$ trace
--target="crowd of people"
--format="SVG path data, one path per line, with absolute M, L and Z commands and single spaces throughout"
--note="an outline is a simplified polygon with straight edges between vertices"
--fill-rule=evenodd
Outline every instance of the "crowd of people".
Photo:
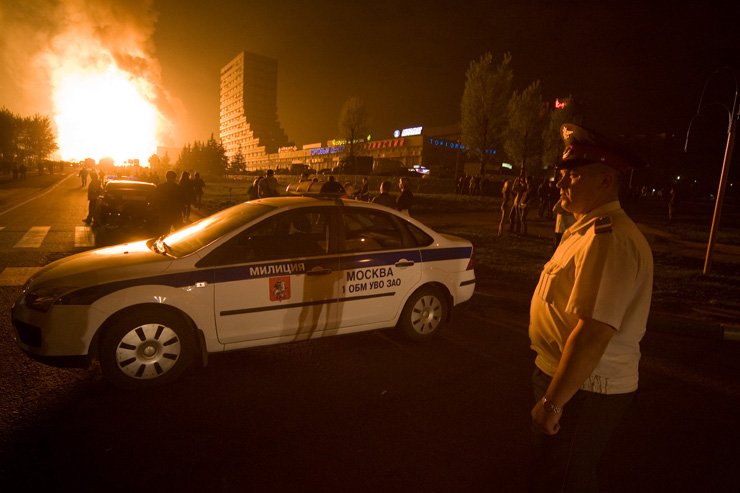
M 518 235 L 528 235 L 528 218 L 531 209 L 536 207 L 538 219 L 549 220 L 555 219 L 553 248 L 556 248 L 564 231 L 573 221 L 573 216 L 560 206 L 560 191 L 555 181 L 547 178 L 537 182 L 533 176 L 527 176 L 523 173 L 512 180 L 505 180 L 502 185 L 500 215 L 498 233 L 499 237 L 504 233 L 506 223 L 510 233 Z
M 154 183 L 156 187 L 154 198 L 155 206 L 159 214 L 162 235 L 168 233 L 179 228 L 190 221 L 192 207 L 200 208 L 205 187 L 205 182 L 199 172 L 182 171 L 178 179 L 176 171 L 168 170 L 165 175 L 165 181 L 161 183 L 157 173 L 146 169 L 136 170 L 134 176 L 128 176 L 119 172 L 114 177 Z M 80 187 L 87 188 L 88 214 L 82 221 L 90 225 L 93 221 L 97 206 L 104 189 L 105 184 L 109 178 L 103 169 L 89 169 L 85 165 L 77 172 L 80 179 Z

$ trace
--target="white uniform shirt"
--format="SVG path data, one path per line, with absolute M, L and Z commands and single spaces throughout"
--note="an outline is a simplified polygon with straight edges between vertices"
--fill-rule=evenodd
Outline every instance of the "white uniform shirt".
M 561 242 L 551 259 L 544 267 L 531 302 L 529 334 L 532 348 L 537 354 L 535 365 L 551 377 L 556 372 L 567 339 L 581 317 L 593 319 L 613 327 L 616 331 L 594 371 L 580 389 L 605 394 L 630 393 L 638 388 L 639 343 L 645 331 L 651 300 L 653 276 L 653 257 L 647 241 L 634 223 L 616 201 L 601 206 L 580 219 L 565 232 Z

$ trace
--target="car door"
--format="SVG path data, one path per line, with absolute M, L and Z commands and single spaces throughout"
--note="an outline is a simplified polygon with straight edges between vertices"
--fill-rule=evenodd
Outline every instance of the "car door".
M 263 343 L 280 342 L 317 337 L 338 325 L 337 300 L 340 270 L 337 257 L 329 255 L 330 245 L 330 207 L 291 210 L 272 216 L 236 236 L 208 255 L 214 259 L 204 263 L 218 267 L 215 271 L 214 307 L 218 339 L 225 344 L 251 342 Z
M 340 253 L 341 283 L 339 291 L 340 310 L 342 314 L 342 327 L 349 327 L 370 324 L 382 324 L 393 320 L 401 310 L 404 302 L 420 281 L 422 265 L 420 253 L 408 231 L 404 229 L 402 219 L 381 210 L 361 207 L 344 207 L 341 212 L 339 244 L 337 248 Z

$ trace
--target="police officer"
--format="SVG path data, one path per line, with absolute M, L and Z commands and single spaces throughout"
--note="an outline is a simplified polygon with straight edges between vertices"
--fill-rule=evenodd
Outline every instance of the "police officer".
M 532 379 L 535 401 L 531 414 L 535 448 L 531 484 L 531 491 L 598 491 L 597 466 L 610 436 L 635 394 L 638 383 L 639 344 L 645 331 L 652 293 L 653 263 L 651 250 L 643 235 L 621 207 L 618 196 L 622 174 L 643 163 L 640 159 L 594 132 L 573 124 L 563 124 L 561 133 L 566 146 L 559 168 L 558 185 L 562 207 L 573 214 L 576 221 L 564 234 L 561 242 L 542 272 L 531 302 L 529 332 L 532 349 L 536 352 L 535 369 Z

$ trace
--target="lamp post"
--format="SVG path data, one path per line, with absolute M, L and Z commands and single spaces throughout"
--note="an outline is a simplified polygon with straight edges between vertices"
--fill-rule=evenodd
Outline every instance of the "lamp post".
M 711 77 L 724 70 L 729 71 L 733 78 L 735 86 L 734 97 L 731 109 L 723 106 L 728 115 L 728 120 L 727 139 L 722 168 L 714 210 L 703 270 L 704 275 L 710 274 L 711 266 L 711 260 L 721 216 L 721 211 L 731 164 L 737 127 L 737 121 L 740 116 L 740 108 L 738 108 L 738 82 L 734 72 L 728 66 L 715 72 L 706 81 L 703 89 L 698 108 L 688 127 L 684 151 L 687 152 L 689 135 L 693 121 L 699 114 L 703 107 L 703 101 L 707 86 Z

